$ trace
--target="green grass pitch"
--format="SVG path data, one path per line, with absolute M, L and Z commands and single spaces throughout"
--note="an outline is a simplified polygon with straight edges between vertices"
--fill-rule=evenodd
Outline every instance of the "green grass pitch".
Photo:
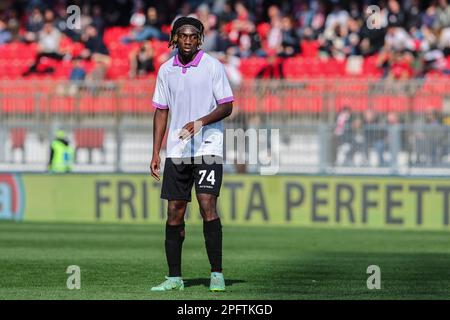
M 224 226 L 224 273 L 227 284 L 227 293 L 212 293 L 208 292 L 209 278 L 209 266 L 205 250 L 201 225 L 187 225 L 183 254 L 183 276 L 185 280 L 185 290 L 180 292 L 153 293 L 149 291 L 150 286 L 160 283 L 166 274 L 166 265 L 164 249 L 164 227 L 160 225 L 22 223 L 0 222 L 0 299 L 270 299 L 450 299 L 450 249 L 448 232 L 387 231 L 316 228 Z M 81 269 L 81 290 L 69 290 L 66 286 L 66 268 L 70 265 L 78 265 Z M 369 276 L 366 272 L 368 265 L 378 265 L 381 269 L 381 290 L 367 290 L 366 281 Z

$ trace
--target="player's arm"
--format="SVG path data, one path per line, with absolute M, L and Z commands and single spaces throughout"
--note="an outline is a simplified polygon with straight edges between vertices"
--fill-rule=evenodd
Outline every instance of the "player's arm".
M 187 123 L 183 128 L 180 133 L 180 139 L 187 139 L 191 137 L 199 131 L 202 127 L 219 121 L 231 115 L 233 108 L 232 102 L 225 102 L 227 103 L 220 104 L 209 114 L 192 122 Z
M 168 113 L 169 113 L 168 109 L 162 109 L 156 108 L 155 111 L 153 121 L 153 153 L 151 162 L 150 166 L 151 174 L 155 179 L 159 181 L 160 179 L 159 171 L 160 167 L 160 158 L 159 154 L 161 149 L 162 142 L 164 137 L 168 119 Z

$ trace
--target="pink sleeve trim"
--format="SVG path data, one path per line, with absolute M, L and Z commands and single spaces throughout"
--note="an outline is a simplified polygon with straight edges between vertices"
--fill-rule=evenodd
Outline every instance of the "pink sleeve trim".
M 218 100 L 217 101 L 218 104 L 222 104 L 230 102 L 233 102 L 234 101 L 234 97 L 233 96 L 229 96 L 231 97 L 228 97 Z
M 152 100 L 152 104 L 154 108 L 163 109 L 168 109 L 168 106 L 166 105 L 159 104 L 153 101 Z

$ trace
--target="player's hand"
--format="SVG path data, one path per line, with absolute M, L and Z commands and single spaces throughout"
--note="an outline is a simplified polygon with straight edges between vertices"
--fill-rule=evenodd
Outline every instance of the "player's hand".
M 158 181 L 160 181 L 160 177 L 159 173 L 160 167 L 160 157 L 158 156 L 153 156 L 150 164 L 150 168 L 152 177 L 156 179 Z
M 181 130 L 179 134 L 179 139 L 184 140 L 190 139 L 193 136 L 197 133 L 199 132 L 202 127 L 202 121 L 192 121 L 188 123 L 181 129 Z

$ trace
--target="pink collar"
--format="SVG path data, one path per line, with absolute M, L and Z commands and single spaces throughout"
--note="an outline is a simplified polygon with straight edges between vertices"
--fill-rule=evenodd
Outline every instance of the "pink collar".
M 178 57 L 178 52 L 175 56 L 173 62 L 173 66 L 177 66 L 185 68 L 188 68 L 192 66 L 197 67 L 203 55 L 203 50 L 199 50 L 196 55 L 194 59 L 187 64 L 185 65 L 182 64 Z

